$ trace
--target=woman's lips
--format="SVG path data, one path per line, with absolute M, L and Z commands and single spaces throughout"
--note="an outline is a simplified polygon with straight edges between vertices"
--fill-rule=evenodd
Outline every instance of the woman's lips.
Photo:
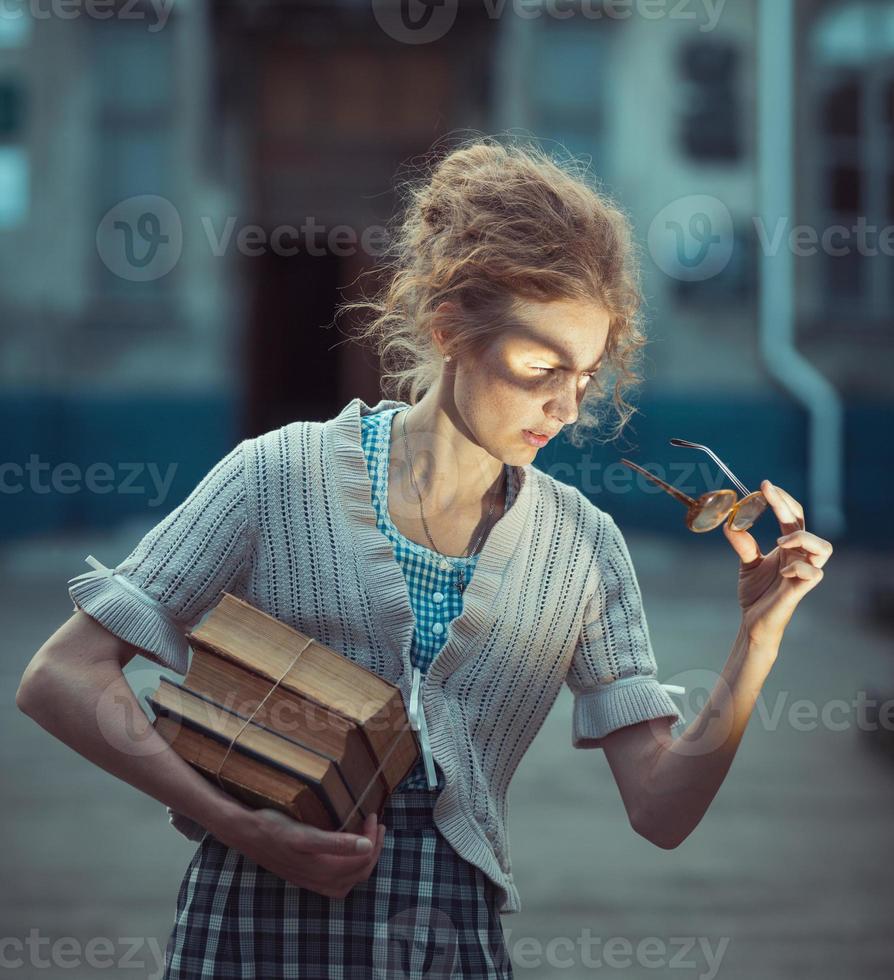
M 538 448 L 541 448 L 547 444 L 551 437 L 547 436 L 538 436 L 530 430 L 523 430 L 523 436 L 528 443 L 529 444 Z

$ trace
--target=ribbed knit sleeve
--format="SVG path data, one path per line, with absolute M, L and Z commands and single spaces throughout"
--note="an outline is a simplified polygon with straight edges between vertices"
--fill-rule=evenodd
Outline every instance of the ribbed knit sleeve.
M 182 503 L 145 534 L 125 560 L 113 569 L 103 567 L 70 579 L 69 594 L 77 607 L 122 639 L 140 648 L 147 656 L 183 675 L 188 669 L 188 642 L 184 634 L 218 601 L 224 590 L 238 595 L 249 569 L 253 551 L 246 486 L 245 445 L 243 441 L 212 467 Z
M 657 666 L 652 647 L 638 580 L 622 533 L 611 516 L 603 511 L 603 521 L 597 553 L 599 576 L 597 591 L 588 604 L 581 633 L 566 679 L 574 695 L 572 742 L 574 748 L 602 748 L 602 736 L 617 729 L 647 720 L 667 717 L 676 722 L 681 716 L 670 696 L 657 679 Z

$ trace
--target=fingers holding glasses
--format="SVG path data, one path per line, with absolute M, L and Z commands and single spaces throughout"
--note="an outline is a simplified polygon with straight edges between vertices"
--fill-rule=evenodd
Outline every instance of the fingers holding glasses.
M 805 526 L 804 512 L 802 505 L 783 489 L 773 484 L 767 479 L 761 482 L 761 490 L 779 520 L 780 526 L 785 534 L 798 530 L 804 530 Z
M 784 491 L 777 487 L 768 480 L 764 480 L 761 484 L 761 490 L 777 518 L 783 536 L 805 528 L 803 509 L 797 501 Z
M 811 588 L 823 579 L 824 573 L 821 569 L 810 564 L 804 561 L 796 561 L 782 569 L 780 573 L 782 577 L 799 580 L 805 582 L 812 583 Z
M 755 538 L 746 530 L 733 530 L 725 520 L 722 524 L 723 533 L 739 557 L 742 567 L 746 570 L 760 564 L 764 557 Z
M 776 515 L 783 534 L 776 544 L 785 549 L 786 558 L 782 563 L 789 566 L 794 563 L 806 567 L 818 569 L 827 561 L 831 551 L 831 545 L 823 540 L 805 530 L 804 510 L 801 504 L 787 492 L 773 484 L 768 480 L 764 480 L 761 485 L 761 489 Z
M 804 530 L 798 530 L 777 539 L 777 544 L 781 548 L 798 550 L 806 556 L 812 566 L 816 568 L 822 568 L 826 563 L 833 552 L 833 547 L 830 542 Z

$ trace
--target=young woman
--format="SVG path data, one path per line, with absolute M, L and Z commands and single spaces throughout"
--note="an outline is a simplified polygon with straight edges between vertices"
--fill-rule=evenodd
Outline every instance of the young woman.
M 499 916 L 520 910 L 508 845 L 507 786 L 565 682 L 574 694 L 572 745 L 605 750 L 633 829 L 662 848 L 675 848 L 698 824 L 725 776 L 795 606 L 820 580 L 832 546 L 804 529 L 803 509 L 788 493 L 764 481 L 762 489 L 786 537 L 765 556 L 747 530 L 723 530 L 738 557 L 741 623 L 721 679 L 701 713 L 676 740 L 670 732 L 680 713 L 659 680 L 638 584 L 623 537 L 609 513 L 532 465 L 540 447 L 564 430 L 578 448 L 599 429 L 610 375 L 619 429 L 632 411 L 624 399 L 643 343 L 636 257 L 626 216 L 579 172 L 531 146 L 481 138 L 458 146 L 410 189 L 394 236 L 384 291 L 364 306 L 375 312 L 361 336 L 375 341 L 400 399 L 369 405 L 357 397 L 325 423 L 297 421 L 238 444 L 114 570 L 102 565 L 70 581 L 75 613 L 38 651 L 19 688 L 18 706 L 86 757 L 167 805 L 175 827 L 200 842 L 181 885 L 164 977 L 512 976 Z M 225 592 L 237 594 L 399 685 L 420 735 L 420 762 L 365 828 L 366 850 L 355 851 L 358 835 L 322 832 L 271 810 L 251 810 L 193 771 L 149 726 L 120 670 L 138 651 L 183 674 L 189 665 L 186 632 Z

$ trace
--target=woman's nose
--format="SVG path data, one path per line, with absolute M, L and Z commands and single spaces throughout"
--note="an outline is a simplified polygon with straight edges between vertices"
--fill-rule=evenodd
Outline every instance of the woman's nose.
M 553 418 L 562 426 L 572 424 L 577 420 L 578 414 L 579 397 L 578 392 L 563 391 L 562 394 L 553 399 L 548 406 L 547 415 Z

